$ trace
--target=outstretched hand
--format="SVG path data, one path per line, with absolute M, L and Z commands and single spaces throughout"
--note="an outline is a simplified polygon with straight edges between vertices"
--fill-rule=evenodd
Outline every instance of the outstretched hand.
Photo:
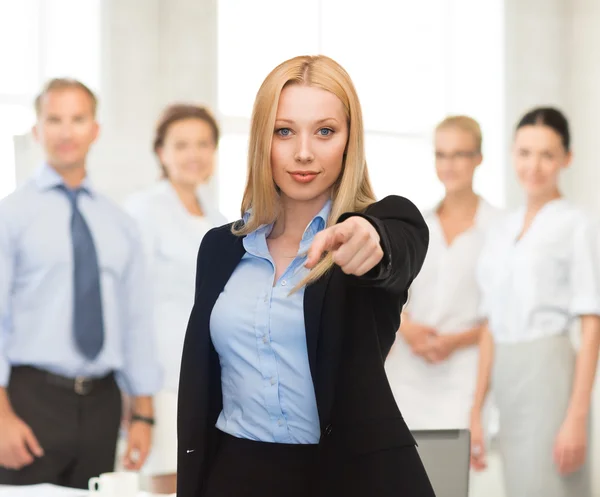
M 316 235 L 310 248 L 305 266 L 310 269 L 314 268 L 325 253 L 331 253 L 335 264 L 339 266 L 345 274 L 362 276 L 375 267 L 382 260 L 384 253 L 381 247 L 379 234 L 370 222 L 359 216 L 353 216 L 340 223 L 323 230 Z

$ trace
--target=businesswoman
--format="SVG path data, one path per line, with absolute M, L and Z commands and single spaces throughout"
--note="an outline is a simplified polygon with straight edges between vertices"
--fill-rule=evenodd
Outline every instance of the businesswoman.
M 444 197 L 435 208 L 424 215 L 430 231 L 430 245 L 422 270 L 412 285 L 409 302 L 403 312 L 400 330 L 386 362 L 386 370 L 396 399 L 411 430 L 422 430 L 468 428 L 476 381 L 481 320 L 479 312 L 480 292 L 476 278 L 476 266 L 486 233 L 498 216 L 498 210 L 473 191 L 474 174 L 482 161 L 482 134 L 479 124 L 472 118 L 465 116 L 452 116 L 443 120 L 435 129 L 435 161 L 436 173 L 445 190 Z
M 126 204 L 126 208 L 139 224 L 143 236 L 146 254 L 153 279 L 154 306 L 152 310 L 155 320 L 155 332 L 160 362 L 164 373 L 163 389 L 155 396 L 155 419 L 153 447 L 141 473 L 151 477 L 153 492 L 174 493 L 176 489 L 176 463 L 177 459 L 176 436 L 177 393 L 181 356 L 187 320 L 193 304 L 194 274 L 198 246 L 207 231 L 226 222 L 211 200 L 205 185 L 213 174 L 219 134 L 218 123 L 206 108 L 188 104 L 174 104 L 164 110 L 157 124 L 153 147 L 160 165 L 162 179 L 147 190 L 131 195 Z
M 361 108 L 352 83 L 344 69 L 327 57 L 300 56 L 276 66 L 260 87 L 253 111 L 249 144 L 248 177 L 239 222 L 208 232 L 199 249 L 195 300 L 184 345 L 179 394 L 178 439 L 178 497 L 365 496 L 379 497 L 400 495 L 430 497 L 434 494 L 415 447 L 415 443 L 395 403 L 384 370 L 384 361 L 394 339 L 409 286 L 420 270 L 428 245 L 428 228 L 416 207 L 404 198 L 390 196 L 376 203 L 366 169 Z
M 526 204 L 509 215 L 490 235 L 482 252 L 479 275 L 488 324 L 482 335 L 479 379 L 472 416 L 472 460 L 475 468 L 485 467 L 485 448 L 482 442 L 480 412 L 491 374 L 500 420 L 499 444 L 503 463 L 507 496 L 587 497 L 591 495 L 588 447 L 591 397 L 600 343 L 600 286 L 598 240 L 598 227 L 584 211 L 562 196 L 558 182 L 561 171 L 570 165 L 571 157 L 569 125 L 563 114 L 554 108 L 537 108 L 527 113 L 518 124 L 514 141 L 514 165 L 526 198 Z M 580 321 L 582 335 L 579 353 L 574 352 L 568 333 L 575 319 Z

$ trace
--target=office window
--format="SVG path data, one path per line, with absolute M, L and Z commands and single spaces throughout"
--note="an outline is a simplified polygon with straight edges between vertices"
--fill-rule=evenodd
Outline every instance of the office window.
M 53 77 L 69 77 L 79 79 L 98 92 L 100 83 L 100 0 L 21 0 L 10 2 L 0 2 L 0 65 L 3 69 L 0 81 L 0 199 L 14 190 L 16 160 L 14 150 L 14 136 L 27 133 L 34 123 L 33 100 L 46 80 Z
M 439 120 L 451 113 L 468 114 L 479 120 L 483 128 L 485 162 L 476 175 L 476 189 L 495 204 L 502 205 L 504 201 L 503 170 L 503 132 L 502 65 L 502 0 L 491 0 L 483 5 L 475 0 L 397 0 L 372 0 L 365 2 L 342 0 L 312 0 L 293 6 L 272 0 L 219 0 L 218 111 L 222 121 L 223 141 L 220 147 L 220 169 L 219 196 L 221 209 L 228 215 L 237 215 L 246 173 L 246 152 L 250 113 L 257 90 L 269 71 L 282 61 L 295 55 L 320 53 L 332 57 L 345 67 L 354 81 L 362 106 L 365 123 L 367 163 L 376 193 L 379 198 L 393 193 L 407 196 L 422 208 L 433 206 L 443 193 L 434 173 L 432 142 L 432 131 Z

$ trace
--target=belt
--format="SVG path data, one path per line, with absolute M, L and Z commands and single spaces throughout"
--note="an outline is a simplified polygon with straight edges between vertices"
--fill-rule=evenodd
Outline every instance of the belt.
M 21 373 L 36 376 L 50 384 L 59 387 L 73 391 L 78 395 L 84 396 L 89 394 L 98 388 L 114 384 L 115 380 L 112 372 L 103 377 L 98 378 L 92 377 L 79 376 L 72 378 L 59 375 L 43 370 L 28 366 L 14 366 L 10 374 Z

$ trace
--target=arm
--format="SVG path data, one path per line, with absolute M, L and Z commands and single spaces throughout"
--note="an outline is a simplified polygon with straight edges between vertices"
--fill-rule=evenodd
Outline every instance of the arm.
M 401 323 L 399 331 L 402 337 L 409 346 L 414 354 L 421 356 L 426 359 L 427 354 L 430 350 L 431 344 L 433 339 L 438 336 L 436 330 L 430 327 L 419 324 L 413 321 L 407 311 L 403 311 L 401 317 Z
M 338 225 L 354 216 L 358 216 L 367 220 L 375 229 L 379 236 L 383 256 L 376 266 L 363 276 L 357 278 L 357 283 L 382 288 L 396 294 L 405 293 L 412 282 L 419 272 L 426 256 L 429 240 L 429 230 L 420 212 L 415 205 L 405 198 L 397 196 L 389 196 L 378 202 L 371 205 L 364 214 L 356 213 L 347 213 L 341 216 L 338 221 Z
M 473 403 L 471 412 L 473 416 L 479 417 L 481 413 L 489 389 L 490 379 L 494 356 L 494 345 L 492 335 L 487 325 L 484 325 L 481 330 L 479 342 L 479 359 L 477 375 L 477 380 Z
M 479 361 L 477 377 L 477 381 L 471 413 L 470 427 L 471 429 L 471 465 L 476 470 L 481 470 L 487 467 L 484 440 L 484 432 L 481 417 L 482 411 L 489 388 L 491 372 L 493 362 L 494 350 L 493 338 L 487 325 L 484 325 L 481 330 L 479 342 Z
M 567 413 L 567 417 L 571 417 L 583 424 L 587 423 L 590 411 L 594 381 L 596 376 L 596 372 L 599 355 L 600 343 L 600 317 L 593 315 L 587 315 L 581 317 L 582 340 L 580 349 L 577 357 L 575 373 L 572 392 Z
M 588 430 L 590 409 L 600 345 L 600 317 L 595 315 L 586 315 L 581 317 L 582 341 L 577 358 L 571 396 L 566 416 L 556 438 L 553 456 L 556 465 L 561 474 L 566 475 L 576 471 L 585 462 L 588 442 Z
M 156 354 L 154 335 L 151 290 L 151 285 L 146 259 L 143 255 L 144 249 L 139 233 L 134 229 L 131 257 L 122 281 L 121 297 L 125 319 L 124 334 L 124 361 L 121 376 L 126 394 L 132 397 L 133 415 L 152 419 L 154 415 L 152 401 L 152 395 L 157 392 L 161 384 L 161 373 Z M 129 431 L 129 443 L 124 459 L 126 469 L 135 470 L 141 468 L 150 450 L 151 436 L 151 425 L 144 421 L 132 421 Z
M 10 215 L 5 208 L 0 211 L 0 387 L 7 387 L 10 373 L 10 364 L 4 352 L 5 348 L 4 344 L 7 332 L 4 328 L 4 324 L 7 319 L 13 281 L 14 265 L 14 251 L 8 219 Z
M 436 363 L 444 361 L 456 351 L 462 348 L 470 347 L 479 344 L 482 328 L 481 324 L 461 332 L 438 335 L 431 341 L 428 348 L 425 352 L 425 355 L 431 362 Z
M 553 454 L 555 463 L 560 474 L 567 475 L 578 470 L 585 461 L 588 447 L 588 423 L 593 385 L 596 372 L 600 342 L 600 270 L 598 256 L 598 232 L 597 225 L 589 219 L 582 219 L 572 235 L 572 253 L 570 273 L 570 282 L 572 293 L 570 312 L 572 316 L 580 316 L 582 340 L 575 367 L 571 395 L 565 418 L 556 437 Z
M 3 328 L 3 324 L 8 316 L 8 311 L 14 271 L 14 249 L 8 221 L 10 214 L 6 212 L 6 207 L 0 209 L 0 466 L 16 470 L 33 463 L 35 457 L 40 457 L 44 454 L 42 449 L 29 426 L 21 420 L 13 410 L 6 388 L 8 384 L 11 366 L 4 352 L 6 332 Z

